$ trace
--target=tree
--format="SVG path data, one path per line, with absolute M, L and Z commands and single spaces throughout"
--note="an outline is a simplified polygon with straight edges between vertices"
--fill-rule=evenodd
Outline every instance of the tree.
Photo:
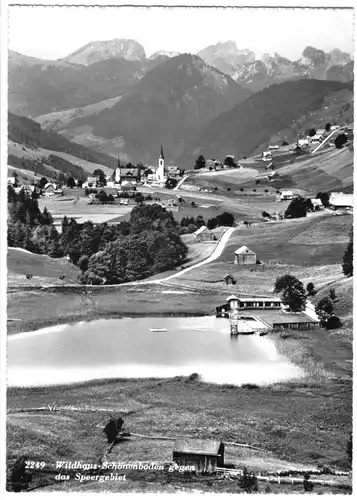
M 304 310 L 306 305 L 306 293 L 304 288 L 303 283 L 298 280 L 296 282 L 292 283 L 286 288 L 283 291 L 282 296 L 282 300 L 284 304 L 288 306 L 291 310 L 295 312 Z
M 312 296 L 316 294 L 317 293 L 313 283 L 311 282 L 309 282 L 306 287 L 306 289 L 308 296 Z
M 331 204 L 329 203 L 330 197 L 330 193 L 324 192 L 318 192 L 316 196 L 316 198 L 321 200 L 321 202 L 325 208 L 329 206 Z
M 48 182 L 46 178 L 44 177 L 42 177 L 39 182 L 39 186 L 42 190 Z
M 97 180 L 102 186 L 106 186 L 106 178 L 104 173 L 103 170 L 99 169 L 95 169 L 93 173 L 93 176 L 97 178 Z M 132 168 L 134 167 L 132 164 Z
M 232 168 L 237 168 L 237 164 L 232 156 L 227 156 L 224 161 L 224 165 L 225 165 Z
M 76 183 L 75 184 L 75 180 L 71 175 L 69 178 L 68 176 L 66 183 L 67 187 L 71 188 L 72 189 L 74 188 Z
M 325 131 L 328 132 L 330 132 L 331 128 L 331 124 L 330 123 L 326 123 L 325 127 Z
M 83 255 L 79 260 L 78 262 L 78 266 L 81 270 L 83 275 L 88 269 L 89 259 L 87 255 Z
M 306 205 L 305 199 L 303 197 L 299 196 L 298 197 L 293 199 L 289 205 L 285 212 L 285 218 L 299 218 L 306 217 L 307 210 Z
M 265 218 L 271 219 L 271 216 L 268 212 L 264 211 L 262 213 L 262 217 Z
M 336 138 L 334 142 L 335 146 L 337 149 L 341 149 L 348 140 L 347 135 L 345 134 L 339 134 Z
M 102 190 L 103 191 L 100 191 L 98 198 L 101 204 L 106 204 L 107 202 L 107 196 L 106 192 Z
M 171 189 L 175 188 L 178 183 L 178 180 L 174 178 L 168 178 L 166 182 L 165 181 L 165 186 L 167 189 Z
M 283 291 L 286 288 L 299 281 L 296 277 L 292 275 L 287 274 L 281 276 L 276 279 L 274 287 L 274 291 L 275 293 L 279 293 Z
M 206 163 L 205 159 L 203 155 L 199 155 L 197 159 L 196 160 L 195 164 L 194 169 L 198 170 L 199 169 L 205 168 L 206 164 Z
M 80 188 L 82 188 L 83 182 L 83 180 L 82 179 L 78 179 L 77 183 L 77 187 Z
M 311 138 L 312 137 L 316 135 L 316 130 L 313 128 L 309 130 L 308 134 Z
M 328 297 L 323 297 L 318 303 L 315 309 L 316 314 L 320 320 L 322 326 L 327 329 L 335 329 L 341 327 L 341 322 L 339 318 L 334 314 L 334 306 L 332 300 Z
M 114 196 L 110 193 L 107 197 L 107 203 L 112 204 L 115 200 Z
M 350 239 L 344 254 L 343 259 L 342 268 L 344 275 L 349 277 L 353 276 L 353 227 L 352 227 L 349 234 Z
M 335 288 L 331 288 L 329 292 L 329 298 L 334 302 L 336 299 L 336 293 Z

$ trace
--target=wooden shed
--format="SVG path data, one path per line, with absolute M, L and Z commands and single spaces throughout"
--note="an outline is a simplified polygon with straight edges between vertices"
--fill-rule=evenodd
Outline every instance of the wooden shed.
M 217 467 L 224 467 L 224 445 L 221 441 L 197 439 L 187 439 L 175 442 L 173 452 L 173 461 L 179 465 L 188 466 L 194 466 L 197 473 L 206 472 L 214 472 Z
M 244 265 L 248 264 L 256 264 L 257 260 L 256 254 L 246 246 L 242 246 L 234 252 L 235 256 L 235 264 L 240 264 Z
M 198 230 L 193 233 L 194 238 L 196 242 L 203 241 L 212 241 L 216 239 L 216 238 L 213 232 L 209 230 L 206 226 L 201 226 Z

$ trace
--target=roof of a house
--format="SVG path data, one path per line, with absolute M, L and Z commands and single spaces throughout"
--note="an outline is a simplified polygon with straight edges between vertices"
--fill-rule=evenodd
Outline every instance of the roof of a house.
M 320 198 L 311 198 L 312 205 L 313 204 L 322 206 L 322 203 Z
M 288 196 L 292 196 L 293 194 L 293 192 L 289 190 L 283 190 L 281 193 L 282 197 L 283 195 Z
M 140 172 L 140 169 L 138 168 L 120 168 L 120 172 L 121 176 L 138 176 Z
M 331 205 L 338 206 L 353 206 L 353 194 L 344 194 L 340 193 L 342 194 L 331 195 L 329 201 Z
M 248 247 L 244 246 L 242 246 L 234 252 L 237 255 L 247 254 L 252 255 L 256 255 L 255 252 L 251 251 Z
M 206 231 L 211 232 L 206 226 L 202 226 L 197 230 L 193 233 L 193 234 L 197 236 L 197 235 L 201 234 Z
M 196 439 L 186 439 L 184 440 L 179 440 L 174 443 L 173 451 L 176 452 L 191 454 L 214 455 L 219 455 L 219 449 L 222 443 L 221 441 L 212 440 Z
M 281 302 L 281 299 L 277 297 L 238 297 L 234 295 L 232 295 L 226 298 L 227 303 L 231 300 L 238 300 L 242 302 L 265 302 L 263 301 L 270 302 Z
M 267 296 L 269 297 L 244 297 L 238 298 L 239 301 L 246 302 L 282 302 L 282 300 L 280 298 L 276 297 L 271 297 Z
M 95 182 L 97 180 L 96 177 L 89 177 L 91 176 L 87 177 L 87 181 L 88 183 L 91 182 Z

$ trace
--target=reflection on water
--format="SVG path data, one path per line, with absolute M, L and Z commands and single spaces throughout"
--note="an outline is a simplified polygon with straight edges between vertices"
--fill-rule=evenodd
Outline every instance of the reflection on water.
M 261 385 L 302 376 L 302 371 L 277 353 L 274 343 L 271 339 L 254 335 L 231 337 L 229 333 L 229 321 L 210 317 L 188 318 L 129 318 L 83 322 L 72 325 L 65 325 L 17 335 L 10 337 L 8 343 L 8 385 L 34 386 L 76 382 L 104 378 L 136 378 L 186 376 L 196 371 L 206 382 L 235 384 L 252 383 Z M 151 332 L 150 328 L 162 328 L 168 331 Z

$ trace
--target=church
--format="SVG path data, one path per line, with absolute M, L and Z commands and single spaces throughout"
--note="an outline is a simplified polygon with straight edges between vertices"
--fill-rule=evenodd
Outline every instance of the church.
M 158 160 L 158 165 L 155 169 L 155 167 L 150 167 L 150 170 L 154 171 L 152 172 L 154 173 L 148 175 L 148 182 L 152 184 L 157 185 L 163 186 L 167 180 L 168 179 L 167 170 L 165 166 L 165 162 L 163 150 L 163 146 L 161 144 L 161 149 L 160 154 Z

